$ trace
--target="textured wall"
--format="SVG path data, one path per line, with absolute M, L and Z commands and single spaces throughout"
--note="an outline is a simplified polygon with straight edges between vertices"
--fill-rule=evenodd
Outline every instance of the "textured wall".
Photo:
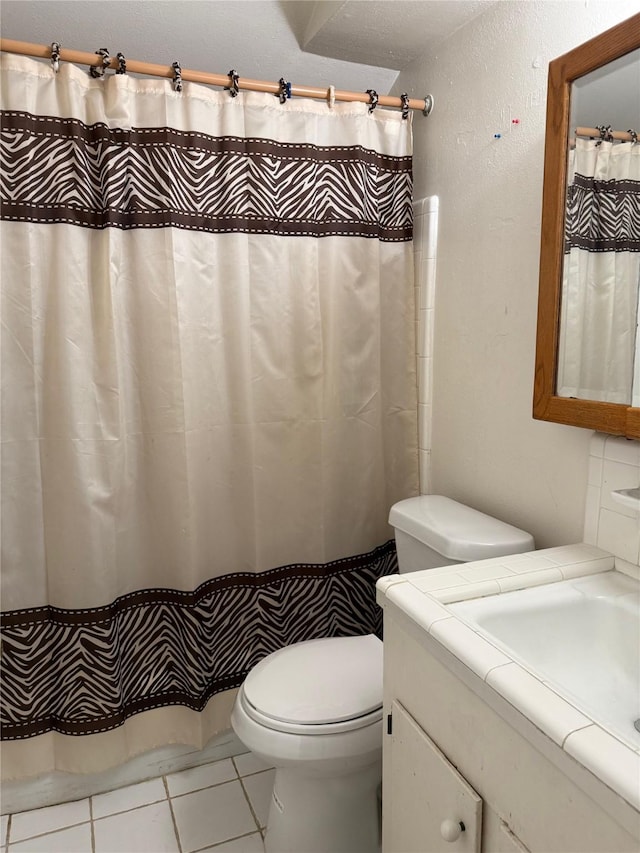
M 547 62 L 638 11 L 637 0 L 518 2 L 503 0 L 451 36 L 436 53 L 415 62 L 399 78 L 395 91 L 409 91 L 414 97 L 433 92 L 436 107 L 430 119 L 415 115 L 415 197 L 440 196 L 435 333 L 432 444 L 432 491 L 453 497 L 531 531 L 540 547 L 582 540 L 590 431 L 532 420 L 531 413 L 535 344 Z

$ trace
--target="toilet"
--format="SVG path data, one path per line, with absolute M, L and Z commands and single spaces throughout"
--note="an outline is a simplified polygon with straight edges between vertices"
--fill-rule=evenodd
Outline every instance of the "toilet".
M 377 853 L 380 849 L 380 798 L 382 742 L 382 643 L 374 634 L 355 637 L 324 638 L 292 644 L 267 656 L 251 670 L 240 689 L 230 719 L 236 735 L 251 752 L 276 769 L 265 840 L 266 853 Z M 394 527 L 400 573 L 420 570 L 534 550 L 532 535 L 443 496 L 429 495 L 402 500 L 390 509 L 389 524 Z

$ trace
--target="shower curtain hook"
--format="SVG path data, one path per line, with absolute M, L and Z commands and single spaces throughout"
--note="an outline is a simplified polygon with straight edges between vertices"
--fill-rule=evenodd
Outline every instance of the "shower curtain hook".
M 292 98 L 291 91 L 291 83 L 285 80 L 282 76 L 279 81 L 280 88 L 279 95 L 280 104 L 284 104 L 286 100 Z
M 110 56 L 108 48 L 102 48 L 94 52 L 98 55 L 101 56 L 102 60 L 101 66 L 90 66 L 90 74 L 93 78 L 100 79 L 104 77 L 106 69 L 110 64 Z
M 127 74 L 126 63 L 126 58 L 122 52 L 117 52 L 117 58 L 119 65 L 118 69 L 116 70 L 116 74 Z
M 230 97 L 235 98 L 239 93 L 239 76 L 236 70 L 232 69 L 227 73 L 231 81 L 231 86 L 225 87 L 225 91 L 229 91 Z
M 370 98 L 370 103 L 369 107 L 368 112 L 371 113 L 375 110 L 378 104 L 379 97 L 377 91 L 369 88 L 366 92 Z
M 596 127 L 599 132 L 600 136 L 599 141 L 595 144 L 600 145 L 604 141 L 610 142 L 613 141 L 613 137 L 611 133 L 612 129 L 611 125 L 598 125 Z
M 172 67 L 174 71 L 173 85 L 176 92 L 182 92 L 183 85 L 182 81 L 181 66 L 177 61 L 172 63 Z
M 408 118 L 409 112 L 409 100 L 408 93 L 402 93 L 400 96 L 402 104 L 402 119 L 405 120 Z
M 635 130 L 631 129 L 626 130 L 631 136 L 631 140 L 632 144 L 637 144 L 638 140 L 638 134 Z
M 54 72 L 58 73 L 59 69 L 60 59 L 60 52 L 61 48 L 59 42 L 52 42 L 51 47 L 51 64 Z
M 333 109 L 335 105 L 335 86 L 331 84 L 328 88 L 328 95 L 327 99 L 329 108 Z

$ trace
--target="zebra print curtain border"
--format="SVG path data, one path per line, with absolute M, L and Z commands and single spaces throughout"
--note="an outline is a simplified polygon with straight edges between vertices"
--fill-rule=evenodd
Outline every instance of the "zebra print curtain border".
M 2 740 L 19 740 L 54 731 L 69 735 L 86 735 L 115 729 L 136 713 L 169 705 L 183 705 L 199 712 L 214 694 L 240 685 L 250 668 L 266 655 L 285 645 L 318 637 L 381 633 L 382 614 L 375 602 L 375 580 L 398 570 L 395 543 L 391 540 L 368 553 L 321 565 L 295 564 L 256 574 L 234 574 L 210 580 L 193 592 L 151 588 L 123 596 L 107 606 L 77 611 L 48 607 L 12 611 L 3 615 Z
M 2 168 L 1 217 L 6 220 L 72 224 L 97 229 L 114 226 L 121 229 L 171 227 L 215 233 L 241 232 L 290 236 L 356 236 L 396 242 L 412 240 L 412 158 L 387 156 L 360 146 L 325 146 L 280 143 L 269 139 L 221 137 L 163 127 L 120 129 L 97 123 L 88 125 L 76 119 L 34 115 L 19 111 L 2 111 L 0 160 Z
M 574 181 L 568 188 L 567 201 L 565 254 L 575 247 L 591 252 L 640 252 L 640 182 L 632 180 L 600 180 L 576 173 Z

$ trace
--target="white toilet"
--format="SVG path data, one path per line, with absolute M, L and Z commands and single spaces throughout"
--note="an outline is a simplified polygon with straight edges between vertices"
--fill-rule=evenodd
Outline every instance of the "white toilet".
M 276 769 L 265 840 L 266 853 L 376 853 L 380 848 L 379 807 L 382 743 L 382 642 L 373 635 L 320 639 L 290 645 L 267 656 L 251 670 L 238 694 L 231 716 L 232 727 L 246 747 Z M 442 496 L 427 496 L 405 499 L 392 507 L 388 521 L 394 528 L 400 573 L 528 551 L 535 547 L 532 535 Z

